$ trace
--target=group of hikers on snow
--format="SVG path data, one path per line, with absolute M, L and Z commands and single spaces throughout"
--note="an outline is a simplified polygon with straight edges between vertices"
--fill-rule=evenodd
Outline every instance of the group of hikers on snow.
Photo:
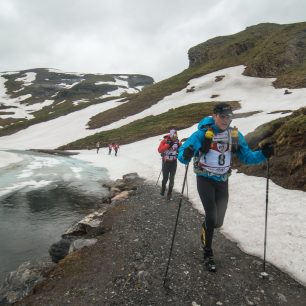
M 108 153 L 110 156 L 113 149 L 115 153 L 115 156 L 117 156 L 118 151 L 120 147 L 118 143 L 112 143 L 108 144 Z M 98 154 L 100 148 L 100 144 L 99 140 L 96 144 L 96 151 L 97 149 L 96 153 Z
M 115 154 L 116 157 L 119 149 L 119 144 L 115 143 L 110 143 L 109 145 L 108 143 L 108 148 L 109 150 L 108 154 L 111 155 L 112 149 L 114 150 Z
M 160 194 L 165 195 L 167 182 L 169 181 L 167 196 L 167 200 L 170 200 L 174 184 L 174 180 L 177 167 L 177 159 L 184 164 L 188 164 L 193 157 L 194 172 L 196 175 L 198 193 L 204 209 L 205 215 L 201 232 L 201 240 L 203 248 L 205 265 L 208 271 L 215 272 L 216 268 L 213 252 L 213 241 L 214 229 L 222 227 L 227 207 L 229 195 L 228 186 L 228 179 L 231 173 L 231 167 L 232 155 L 235 154 L 244 164 L 259 164 L 271 157 L 275 153 L 272 144 L 266 143 L 257 151 L 252 151 L 249 147 L 244 137 L 238 129 L 230 126 L 233 116 L 232 108 L 229 104 L 221 102 L 216 105 L 211 116 L 206 117 L 201 120 L 198 125 L 198 130 L 193 133 L 183 144 L 179 141 L 177 132 L 174 128 L 165 136 L 158 147 L 158 151 L 162 156 L 162 172 L 163 176 Z

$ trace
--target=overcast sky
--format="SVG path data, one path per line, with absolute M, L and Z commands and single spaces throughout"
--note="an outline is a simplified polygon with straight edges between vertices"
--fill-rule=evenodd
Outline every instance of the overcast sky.
M 306 0 L 217 0 L 213 1 L 201 0 L 57 0 L 0 0 L 0 71 L 7 71 L 43 67 L 54 68 L 69 72 L 112 73 L 137 73 L 151 75 L 157 82 L 176 74 L 188 67 L 188 49 L 213 37 L 231 34 L 244 30 L 248 26 L 254 25 L 262 22 L 289 23 L 306 21 Z

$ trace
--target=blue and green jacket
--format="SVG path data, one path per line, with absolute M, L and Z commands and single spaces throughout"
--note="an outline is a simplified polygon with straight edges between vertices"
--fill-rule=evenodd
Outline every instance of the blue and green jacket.
M 202 119 L 198 125 L 198 130 L 191 135 L 183 144 L 179 149 L 178 154 L 178 159 L 181 163 L 186 164 L 191 161 L 184 159 L 183 154 L 186 147 L 192 146 L 194 151 L 194 156 L 198 156 L 204 140 L 204 136 L 208 128 L 212 128 L 215 134 L 222 132 L 215 124 L 213 117 L 206 117 Z M 239 150 L 235 153 L 238 157 L 240 161 L 246 164 L 259 164 L 266 160 L 266 157 L 263 155 L 261 150 L 256 151 L 252 151 L 249 147 L 243 135 L 238 131 L 238 138 Z M 205 173 L 196 174 L 205 176 L 218 181 L 223 181 L 227 180 L 228 174 L 225 179 L 224 175 L 213 175 Z M 231 127 L 228 128 L 231 129 Z

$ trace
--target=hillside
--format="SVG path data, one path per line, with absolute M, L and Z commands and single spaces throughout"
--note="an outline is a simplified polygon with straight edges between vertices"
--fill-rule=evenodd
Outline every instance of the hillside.
M 277 88 L 285 87 L 290 88 L 302 88 L 306 87 L 306 22 L 286 25 L 264 23 L 249 27 L 245 30 L 236 34 L 228 36 L 217 37 L 191 48 L 188 52 L 189 61 L 190 63 L 189 68 L 179 74 L 151 86 L 140 93 L 129 98 L 129 102 L 114 109 L 109 110 L 96 116 L 89 124 L 91 128 L 96 128 L 105 126 L 126 116 L 135 114 L 153 105 L 163 98 L 187 86 L 188 81 L 206 74 L 226 68 L 244 64 L 246 67 L 244 74 L 249 76 L 264 77 L 275 77 L 276 79 L 273 84 Z
M 269 23 L 265 23 L 254 26 L 248 27 L 243 31 L 233 35 L 214 38 L 192 48 L 188 51 L 189 63 L 189 67 L 200 70 L 206 67 L 219 66 L 220 64 L 224 67 L 239 65 L 245 65 L 246 67 L 244 74 L 248 76 L 259 77 L 274 77 L 278 79 L 273 83 L 275 87 L 301 88 L 306 86 L 306 55 L 305 51 L 306 43 L 306 22 L 293 24 L 283 25 Z
M 124 98 L 124 94 L 140 92 L 143 87 L 153 84 L 154 81 L 151 77 L 142 75 L 112 74 L 94 74 L 66 73 L 58 70 L 46 69 L 41 68 L 12 72 L 4 72 L 0 74 L 3 83 L 4 91 L 0 101 L 0 136 L 6 135 L 14 133 L 31 125 L 53 119 L 84 108 L 94 104 L 102 103 L 115 98 Z

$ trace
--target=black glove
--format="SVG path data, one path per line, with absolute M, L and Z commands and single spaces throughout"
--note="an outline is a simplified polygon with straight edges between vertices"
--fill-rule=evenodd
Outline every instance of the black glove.
M 188 161 L 192 160 L 191 159 L 194 155 L 194 151 L 192 146 L 188 146 L 190 147 L 185 148 L 183 154 L 183 158 Z
M 271 143 L 267 143 L 263 145 L 261 149 L 262 150 L 262 154 L 267 158 L 269 158 L 274 155 L 274 148 L 272 144 Z
M 206 154 L 210 150 L 212 141 L 212 139 L 204 138 L 202 145 L 201 152 L 202 150 L 202 153 Z
M 169 140 L 166 141 L 167 145 L 168 144 L 171 148 L 174 143 L 173 141 L 169 139 Z

